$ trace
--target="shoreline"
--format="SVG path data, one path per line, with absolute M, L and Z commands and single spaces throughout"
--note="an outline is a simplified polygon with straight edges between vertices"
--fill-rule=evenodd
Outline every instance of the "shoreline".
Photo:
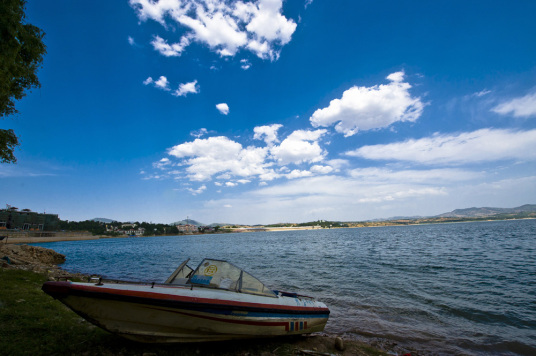
M 64 279 L 75 280 L 87 279 L 87 275 L 67 272 L 59 266 L 65 261 L 65 256 L 47 248 L 27 245 L 16 245 L 0 244 L 0 255 L 4 256 L 0 262 L 0 273 L 4 282 L 5 292 L 9 289 L 16 290 L 27 296 L 22 300 L 20 295 L 9 293 L 3 295 L 0 307 L 0 317 L 4 313 L 10 313 L 8 309 L 1 306 L 14 305 L 24 309 L 25 326 L 16 325 L 20 318 L 10 318 L 1 328 L 18 328 L 19 332 L 17 337 L 0 341 L 0 346 L 4 343 L 16 351 L 23 347 L 26 353 L 29 343 L 37 350 L 42 346 L 36 341 L 33 330 L 40 320 L 54 320 L 58 319 L 57 308 L 61 309 L 65 319 L 74 320 L 64 325 L 61 332 L 50 331 L 58 326 L 53 323 L 42 330 L 49 330 L 49 334 L 41 335 L 46 338 L 75 339 L 80 336 L 83 340 L 75 345 L 88 344 L 75 352 L 82 351 L 92 354 L 111 354 L 140 355 L 140 348 L 149 354 L 176 355 L 176 348 L 180 348 L 182 354 L 195 356 L 200 354 L 209 355 L 261 355 L 265 356 L 316 355 L 341 355 L 345 356 L 356 355 L 364 356 L 393 355 L 392 351 L 387 351 L 383 348 L 392 349 L 392 345 L 376 344 L 347 338 L 341 335 L 322 332 L 305 335 L 243 340 L 239 343 L 231 341 L 209 343 L 157 344 L 143 344 L 132 342 L 93 326 L 63 307 L 60 302 L 52 300 L 40 291 L 43 281 Z M 65 353 L 57 346 L 51 345 L 51 352 L 58 354 Z M 40 279 L 37 283 L 29 283 L 30 279 Z M 32 294 L 32 300 L 30 305 L 28 294 Z M 73 331 L 74 327 L 79 329 L 78 334 Z M 118 344 L 121 345 L 120 350 L 116 350 Z M 20 273 L 27 273 L 22 278 Z
M 276 232 L 314 230 L 347 229 L 362 228 L 392 227 L 415 226 L 423 225 L 444 224 L 470 223 L 477 222 L 511 221 L 534 220 L 536 218 L 527 218 L 512 219 L 496 220 L 478 220 L 456 221 L 435 222 L 406 224 L 379 225 L 369 226 L 334 227 L 330 228 L 322 228 L 310 226 L 284 227 L 235 228 L 231 233 L 260 232 Z M 3 240 L 0 240 L 0 244 L 11 244 L 42 243 L 68 241 L 78 241 L 93 240 L 115 238 L 127 238 L 154 237 L 154 235 L 146 236 L 120 236 L 94 235 L 75 233 L 70 234 L 62 232 L 60 236 L 26 237 L 16 236 L 18 237 L 8 237 Z M 215 233 L 202 233 L 175 235 L 157 235 L 160 236 L 180 236 L 213 235 L 225 234 L 229 232 L 217 232 Z

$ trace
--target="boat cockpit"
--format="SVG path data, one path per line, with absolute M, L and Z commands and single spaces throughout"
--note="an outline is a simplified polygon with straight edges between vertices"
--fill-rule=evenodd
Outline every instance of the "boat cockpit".
M 196 286 L 227 290 L 242 293 L 272 297 L 277 297 L 277 293 L 270 289 L 257 279 L 240 268 L 226 261 L 213 259 L 204 259 L 195 270 L 187 265 L 189 258 L 179 266 L 165 282 L 167 284 L 175 284 Z

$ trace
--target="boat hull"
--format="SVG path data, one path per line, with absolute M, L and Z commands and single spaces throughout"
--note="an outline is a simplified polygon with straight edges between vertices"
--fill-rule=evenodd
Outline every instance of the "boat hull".
M 202 342 L 302 334 L 323 331 L 329 316 L 329 310 L 323 303 L 294 297 L 282 297 L 272 298 L 209 290 L 193 289 L 182 287 L 162 287 L 147 285 L 106 285 L 100 286 L 88 283 L 48 282 L 43 285 L 44 291 L 62 302 L 87 320 L 104 329 L 129 339 L 144 342 Z

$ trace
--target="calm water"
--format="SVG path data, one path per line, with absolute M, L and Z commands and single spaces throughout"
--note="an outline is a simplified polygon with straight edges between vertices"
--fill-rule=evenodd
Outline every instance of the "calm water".
M 193 268 L 205 257 L 226 259 L 242 267 L 273 288 L 299 292 L 317 297 L 328 305 L 332 313 L 325 331 L 359 339 L 376 340 L 388 339 L 409 350 L 418 350 L 420 354 L 467 354 L 536 355 L 536 220 L 523 220 L 414 226 L 259 233 L 249 233 L 191 236 L 112 239 L 38 244 L 65 254 L 68 261 L 62 266 L 66 270 L 132 280 L 164 281 L 183 259 L 190 257 Z

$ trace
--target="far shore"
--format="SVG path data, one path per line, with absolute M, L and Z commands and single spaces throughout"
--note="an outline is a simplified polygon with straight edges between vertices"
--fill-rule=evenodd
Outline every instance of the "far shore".
M 136 238 L 145 236 L 132 236 L 122 235 L 118 236 L 98 235 L 92 235 L 88 233 L 73 232 L 71 235 L 69 232 L 61 232 L 60 235 L 35 237 L 21 236 L 19 235 L 15 237 L 9 236 L 0 241 L 0 244 L 16 244 L 39 243 L 67 241 L 72 241 L 95 240 L 107 238 Z M 231 232 L 239 233 L 250 232 L 276 232 L 308 230 L 320 230 L 325 228 L 317 226 L 292 226 L 290 227 L 247 227 L 233 228 Z M 343 228 L 383 227 L 392 226 L 427 225 L 434 224 L 469 223 L 474 222 L 486 222 L 499 221 L 494 219 L 484 220 L 468 220 L 464 221 L 422 222 L 418 223 L 392 224 L 383 224 L 363 226 L 351 226 Z M 182 236 L 209 235 L 205 233 L 191 233 L 187 234 L 165 235 L 162 236 Z M 535 219 L 534 217 L 523 218 L 503 219 L 507 221 L 512 220 L 530 220 Z M 228 233 L 229 232 L 219 232 L 211 233 L 210 235 Z M 327 229 L 338 229 L 342 227 L 332 227 Z
M 144 237 L 142 236 L 129 236 L 125 235 L 119 236 L 97 235 L 83 234 L 69 235 L 68 233 L 64 233 L 60 236 L 27 237 L 18 236 L 16 237 L 9 237 L 0 242 L 1 243 L 13 244 L 42 243 L 50 242 L 71 241 L 95 240 L 107 238 L 131 238 Z M 262 232 L 285 231 L 291 231 L 304 230 L 319 229 L 317 226 L 316 228 L 309 226 L 305 226 L 301 227 L 280 227 L 258 228 L 237 228 L 233 229 L 233 232 Z M 194 233 L 196 234 L 174 235 L 164 235 L 167 236 L 176 236 L 207 235 L 205 234 Z

